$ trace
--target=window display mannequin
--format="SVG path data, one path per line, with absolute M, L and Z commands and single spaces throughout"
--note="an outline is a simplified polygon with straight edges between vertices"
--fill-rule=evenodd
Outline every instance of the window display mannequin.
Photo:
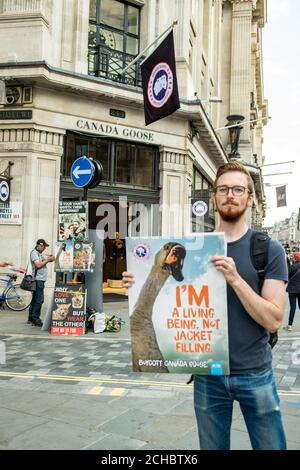
M 124 259 L 125 255 L 125 252 L 124 241 L 120 239 L 120 235 L 119 232 L 115 232 L 115 239 L 112 244 L 111 259 L 115 259 L 119 258 L 120 259 Z

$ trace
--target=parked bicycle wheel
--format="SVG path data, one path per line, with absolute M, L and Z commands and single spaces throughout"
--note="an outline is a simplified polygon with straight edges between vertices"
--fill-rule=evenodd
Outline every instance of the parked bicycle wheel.
M 30 305 L 32 298 L 32 294 L 31 292 L 20 289 L 20 284 L 16 284 L 12 286 L 7 290 L 5 296 L 6 294 L 5 302 L 8 308 L 15 311 L 21 311 L 26 309 Z

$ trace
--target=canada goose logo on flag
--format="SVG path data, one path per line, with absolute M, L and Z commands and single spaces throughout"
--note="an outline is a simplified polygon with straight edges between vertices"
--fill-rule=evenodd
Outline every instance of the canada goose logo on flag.
M 173 32 L 172 30 L 168 35 L 149 57 L 141 64 L 141 71 L 143 88 L 145 120 L 146 125 L 170 115 L 180 107 L 177 81 Z

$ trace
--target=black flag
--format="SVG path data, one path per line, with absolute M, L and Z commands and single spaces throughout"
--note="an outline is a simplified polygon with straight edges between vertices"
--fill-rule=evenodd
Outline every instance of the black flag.
M 173 33 L 173 29 L 162 42 L 146 60 L 142 63 L 141 68 L 142 81 L 143 87 L 144 103 L 145 123 L 147 125 L 171 114 L 180 107 L 177 81 Z
M 276 187 L 276 191 L 277 207 L 283 207 L 287 205 L 286 200 L 286 186 L 278 186 L 280 187 Z

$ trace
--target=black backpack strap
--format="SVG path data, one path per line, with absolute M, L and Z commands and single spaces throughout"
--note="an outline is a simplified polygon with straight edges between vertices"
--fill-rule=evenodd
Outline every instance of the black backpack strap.
M 267 265 L 268 261 L 268 254 L 269 248 L 270 238 L 266 233 L 256 231 L 252 233 L 250 244 L 250 254 L 253 265 L 257 272 L 259 280 L 259 291 L 261 292 L 265 276 L 265 269 Z M 270 333 L 269 343 L 273 349 L 278 340 L 278 335 L 277 331 L 274 333 Z
M 29 260 L 27 265 L 25 275 L 27 272 L 27 268 L 29 263 L 29 261 L 31 265 L 35 263 L 32 262 L 31 259 L 31 254 L 32 254 L 34 250 L 33 249 L 30 253 L 30 255 Z M 38 268 L 35 267 L 35 264 L 34 266 L 34 275 L 32 271 L 32 274 L 35 280 Z
M 261 291 L 264 280 L 265 274 L 265 269 L 267 265 L 268 261 L 268 255 L 270 238 L 266 233 L 254 231 L 251 237 L 250 246 L 250 254 L 253 265 L 257 272 L 259 280 L 259 290 Z

